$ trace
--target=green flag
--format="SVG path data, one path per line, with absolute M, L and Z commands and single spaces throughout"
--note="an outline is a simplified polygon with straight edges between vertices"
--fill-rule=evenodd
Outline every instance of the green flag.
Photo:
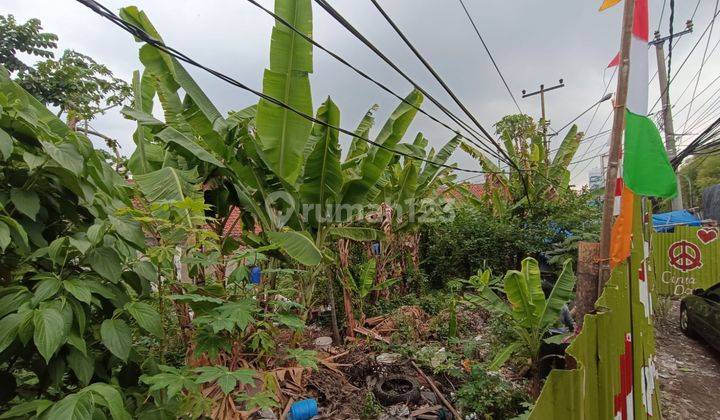
M 677 185 L 675 173 L 669 161 L 659 132 L 652 120 L 645 116 L 638 115 L 628 111 L 626 115 L 625 136 L 625 146 L 623 164 L 623 176 L 625 184 L 637 195 L 671 198 L 677 196 Z

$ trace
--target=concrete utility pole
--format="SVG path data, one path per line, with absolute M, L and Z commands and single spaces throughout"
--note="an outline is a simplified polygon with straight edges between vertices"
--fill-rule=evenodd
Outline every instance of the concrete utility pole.
M 634 11 L 635 1 L 625 1 L 623 15 L 621 41 L 620 57 L 614 114 L 605 182 L 605 195 L 603 205 L 602 222 L 599 253 L 600 259 L 597 293 L 598 297 L 610 276 L 610 250 L 614 203 L 620 154 L 622 142 L 622 136 L 624 129 L 630 65 L 630 48 L 634 18 Z
M 649 43 L 655 46 L 656 50 L 658 73 L 658 78 L 660 86 L 663 121 L 665 137 L 665 143 L 669 158 L 673 159 L 677 153 L 671 106 L 670 104 L 668 76 L 666 66 L 664 47 L 665 41 L 670 40 L 670 36 L 661 38 L 659 31 L 655 31 L 655 39 Z M 674 211 L 683 209 L 683 202 L 681 190 L 679 187 L 677 195 L 672 201 L 672 210 Z M 673 39 L 692 32 L 693 28 L 693 21 L 687 20 L 687 30 L 672 35 Z M 676 174 L 678 185 L 680 185 L 679 174 Z
M 523 98 L 534 96 L 539 94 L 541 99 L 541 114 L 544 143 L 546 153 L 545 158 L 547 164 L 549 160 L 549 148 L 547 132 L 548 122 L 546 118 L 545 97 L 545 92 L 558 89 L 564 87 L 563 79 L 560 79 L 558 85 L 546 89 L 542 83 L 539 90 L 535 92 L 530 93 L 526 93 L 526 90 L 522 90 Z

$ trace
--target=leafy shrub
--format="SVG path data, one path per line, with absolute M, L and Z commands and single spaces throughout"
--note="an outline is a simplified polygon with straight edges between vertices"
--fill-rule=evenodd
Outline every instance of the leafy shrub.
M 529 256 L 538 257 L 554 249 L 570 235 L 590 235 L 599 232 L 599 208 L 592 199 L 591 192 L 577 193 L 573 191 L 560 194 L 556 199 L 535 202 L 523 212 L 519 211 L 500 215 L 493 214 L 490 208 L 479 205 L 461 204 L 456 210 L 454 220 L 425 225 L 422 230 L 421 251 L 421 268 L 426 272 L 431 286 L 437 288 L 443 287 L 448 280 L 459 278 L 469 278 L 481 268 L 489 268 L 497 274 L 517 266 L 522 258 Z
M 528 402 L 529 398 L 522 388 L 506 380 L 498 374 L 486 372 L 482 367 L 474 365 L 466 383 L 457 391 L 456 398 L 459 405 L 464 414 L 475 413 L 479 418 L 494 419 L 505 419 L 514 417 L 525 411 L 524 403 Z

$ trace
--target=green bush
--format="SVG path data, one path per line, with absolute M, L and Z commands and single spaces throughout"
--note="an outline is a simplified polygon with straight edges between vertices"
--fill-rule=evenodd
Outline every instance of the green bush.
M 577 192 L 572 191 L 562 193 L 554 199 L 541 202 L 533 202 L 531 206 L 523 205 L 504 215 L 495 215 L 488 206 L 464 204 L 456 208 L 454 220 L 423 225 L 421 245 L 421 267 L 427 275 L 430 286 L 437 288 L 443 287 L 447 281 L 458 278 L 469 278 L 482 268 L 490 268 L 495 273 L 501 273 L 518 266 L 523 257 L 532 256 L 537 258 L 554 249 L 570 235 L 585 235 L 599 232 L 599 209 L 590 192 Z
M 514 417 L 525 411 L 525 403 L 529 402 L 529 397 L 522 388 L 506 380 L 497 373 L 489 373 L 476 364 L 472 369 L 470 376 L 467 381 L 457 392 L 456 399 L 463 413 L 468 414 L 475 413 L 479 418 L 494 419 L 505 419 Z

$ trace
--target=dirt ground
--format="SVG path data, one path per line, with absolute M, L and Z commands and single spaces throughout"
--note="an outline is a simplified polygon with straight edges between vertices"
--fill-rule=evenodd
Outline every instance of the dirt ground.
M 656 362 L 660 379 L 661 403 L 664 419 L 720 419 L 720 354 L 701 341 L 688 338 L 679 330 L 679 302 L 675 301 L 667 320 L 656 323 Z

